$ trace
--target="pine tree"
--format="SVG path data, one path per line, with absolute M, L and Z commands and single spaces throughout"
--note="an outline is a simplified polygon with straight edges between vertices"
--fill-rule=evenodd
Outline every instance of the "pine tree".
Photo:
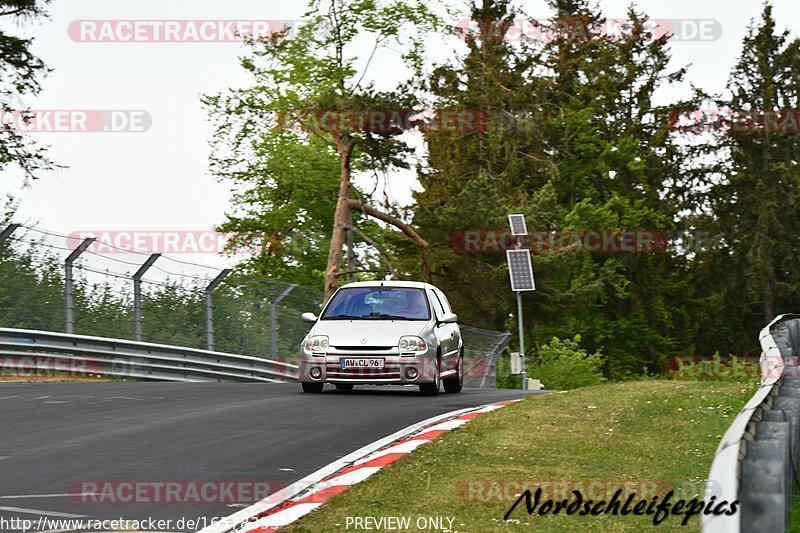
M 459 31 L 457 36 L 464 41 L 467 51 L 463 59 L 436 67 L 426 86 L 433 96 L 432 106 L 440 113 L 463 113 L 473 117 L 465 129 L 426 131 L 424 136 L 428 151 L 426 164 L 419 169 L 419 179 L 423 190 L 415 195 L 414 222 L 430 245 L 427 256 L 433 281 L 446 291 L 466 323 L 490 327 L 503 327 L 508 316 L 507 308 L 511 301 L 504 253 L 465 253 L 455 241 L 464 230 L 494 230 L 506 227 L 506 217 L 511 206 L 527 206 L 534 192 L 548 181 L 549 162 L 537 155 L 541 151 L 540 130 L 536 123 L 536 79 L 531 76 L 535 55 L 528 47 L 519 48 L 504 38 L 518 15 L 506 1 L 485 0 L 472 6 L 470 17 L 477 29 Z
M 669 233 L 681 224 L 682 194 L 688 186 L 682 175 L 682 153 L 670 132 L 669 118 L 674 106 L 657 106 L 651 98 L 660 86 L 682 80 L 686 70 L 669 71 L 668 36 L 657 38 L 646 27 L 646 16 L 631 8 L 621 36 L 604 32 L 606 20 L 584 0 L 550 0 L 555 15 L 543 55 L 544 66 L 552 81 L 547 101 L 552 112 L 546 123 L 548 148 L 558 172 L 552 181 L 558 205 L 567 210 L 559 229 L 609 231 L 651 229 Z M 671 351 L 685 349 L 695 331 L 684 305 L 691 291 L 686 278 L 687 257 L 670 250 L 660 253 L 585 253 L 564 265 L 562 287 L 583 297 L 579 309 L 568 313 L 560 324 L 543 330 L 550 334 L 554 328 L 561 336 L 579 334 L 590 351 L 602 348 L 609 363 L 607 370 L 614 378 L 638 372 L 643 368 L 659 371 L 663 360 Z
M 551 0 L 555 15 L 544 31 L 547 41 L 514 45 L 502 38 L 515 15 L 507 2 L 486 0 L 471 9 L 482 35 L 467 40 L 468 52 L 463 61 L 436 70 L 430 85 L 439 105 L 479 109 L 504 120 L 482 132 L 459 136 L 427 135 L 429 167 L 420 174 L 424 191 L 416 196 L 415 222 L 431 244 L 430 261 L 435 280 L 465 297 L 455 307 L 486 326 L 499 327 L 514 308 L 503 254 L 469 256 L 453 252 L 449 237 L 462 228 L 505 229 L 508 212 L 525 213 L 530 230 L 547 230 L 557 235 L 588 230 L 616 231 L 644 229 L 671 230 L 678 224 L 682 192 L 687 188 L 681 177 L 681 153 L 670 134 L 668 118 L 673 108 L 654 105 L 652 95 L 659 86 L 681 80 L 685 71 L 668 72 L 668 37 L 656 38 L 645 27 L 645 17 L 631 9 L 629 26 L 622 37 L 603 33 L 605 20 L 583 0 Z M 694 330 L 682 302 L 688 293 L 685 256 L 671 253 L 543 252 L 533 256 L 538 291 L 525 297 L 527 327 L 533 329 L 535 343 L 580 334 L 589 351 L 603 350 L 609 361 L 608 373 L 616 377 L 659 368 L 664 356 L 688 343 Z
M 715 100 L 721 111 L 714 125 L 718 129 L 707 149 L 718 157 L 709 170 L 715 182 L 709 194 L 713 226 L 720 237 L 717 245 L 703 256 L 701 285 L 707 288 L 709 298 L 717 304 L 707 326 L 730 324 L 730 337 L 718 341 L 726 348 L 737 353 L 750 347 L 759 329 L 778 314 L 796 310 L 800 296 L 800 255 L 796 238 L 800 227 L 800 125 L 797 110 L 800 106 L 800 40 L 789 40 L 789 31 L 778 31 L 771 6 L 766 4 L 759 25 L 752 24 L 743 42 L 742 51 L 730 75 L 727 94 Z

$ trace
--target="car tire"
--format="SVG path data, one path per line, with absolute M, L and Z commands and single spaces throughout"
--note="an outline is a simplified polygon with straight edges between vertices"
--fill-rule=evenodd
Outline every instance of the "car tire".
M 434 372 L 434 382 L 430 383 L 423 383 L 419 384 L 419 390 L 422 395 L 431 396 L 437 395 L 439 392 L 441 382 L 440 375 L 440 363 L 437 358 L 435 365 Z
M 450 393 L 458 393 L 462 391 L 463 387 L 463 381 L 464 377 L 463 372 L 463 356 L 460 356 L 459 358 L 456 377 L 452 378 L 445 378 L 442 380 L 445 392 Z
M 322 383 L 302 382 L 302 388 L 303 392 L 308 393 L 319 393 L 323 391 L 324 384 Z
M 335 386 L 338 392 L 339 391 L 345 392 L 349 391 L 352 391 L 355 385 L 351 384 L 336 384 Z

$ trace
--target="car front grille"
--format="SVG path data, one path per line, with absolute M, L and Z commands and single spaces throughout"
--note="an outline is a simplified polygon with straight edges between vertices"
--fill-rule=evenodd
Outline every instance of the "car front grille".
M 393 346 L 362 346 L 335 346 L 334 348 L 338 350 L 347 351 L 381 351 L 390 350 L 394 348 Z

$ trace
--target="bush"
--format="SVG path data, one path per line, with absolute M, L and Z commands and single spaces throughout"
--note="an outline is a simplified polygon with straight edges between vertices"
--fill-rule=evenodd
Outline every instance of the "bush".
M 599 384 L 605 381 L 601 369 L 603 362 L 601 353 L 589 354 L 579 346 L 581 336 L 577 335 L 571 340 L 562 340 L 554 336 L 551 342 L 540 347 L 538 351 L 538 356 L 529 375 L 541 381 L 546 389 L 555 390 L 565 390 Z

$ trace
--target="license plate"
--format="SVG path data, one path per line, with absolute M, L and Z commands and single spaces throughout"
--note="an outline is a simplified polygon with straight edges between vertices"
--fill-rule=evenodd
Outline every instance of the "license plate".
M 356 368 L 373 368 L 380 369 L 384 368 L 385 359 L 381 358 L 340 358 L 340 365 L 341 369 Z

